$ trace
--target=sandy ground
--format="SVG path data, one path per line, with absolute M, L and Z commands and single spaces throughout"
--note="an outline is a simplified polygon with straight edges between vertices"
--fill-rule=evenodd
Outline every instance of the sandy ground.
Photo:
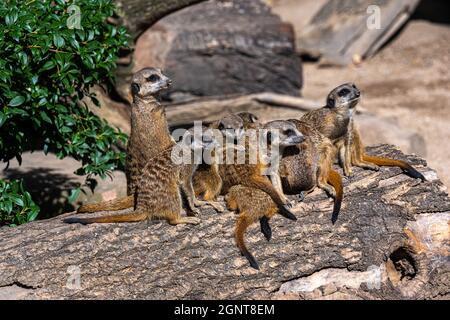
M 365 109 L 372 113 L 397 123 L 399 127 L 417 132 L 426 140 L 426 154 L 419 155 L 425 157 L 432 168 L 436 169 L 439 175 L 446 185 L 450 187 L 450 148 L 449 144 L 450 136 L 450 75 L 449 71 L 450 61 L 450 26 L 430 23 L 425 21 L 413 20 L 404 29 L 400 34 L 372 59 L 365 62 L 359 66 L 321 68 L 317 63 L 304 63 L 304 70 L 305 83 L 303 93 L 305 97 L 324 100 L 328 92 L 334 87 L 344 82 L 353 81 L 362 89 L 363 95 L 362 103 Z

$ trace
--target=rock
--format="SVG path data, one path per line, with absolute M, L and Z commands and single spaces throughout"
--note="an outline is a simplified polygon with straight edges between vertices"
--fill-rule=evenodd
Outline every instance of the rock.
M 347 65 L 353 62 L 361 62 L 362 59 L 371 57 L 394 35 L 409 18 L 418 4 L 420 0 L 404 0 L 396 1 L 374 0 L 346 0 L 338 1 L 328 0 L 326 4 L 320 9 L 301 33 L 297 34 L 297 46 L 300 52 L 316 58 L 320 58 L 323 64 Z
M 207 207 L 201 210 L 201 224 L 172 226 L 165 222 L 146 222 L 117 224 L 69 225 L 61 221 L 71 213 L 48 220 L 34 222 L 14 228 L 2 228 L 0 234 L 0 297 L 10 293 L 10 298 L 33 299 L 248 299 L 254 298 L 295 299 L 448 299 L 450 282 L 449 242 L 450 198 L 433 170 L 427 167 L 425 161 L 414 156 L 406 156 L 390 145 L 369 148 L 369 153 L 407 160 L 425 175 L 428 181 L 422 183 L 403 174 L 400 169 L 384 167 L 377 172 L 356 168 L 353 177 L 344 179 L 345 193 L 341 214 L 335 226 L 330 221 L 332 202 L 322 190 L 316 190 L 294 206 L 298 221 L 289 221 L 278 215 L 272 219 L 273 236 L 270 242 L 266 241 L 255 224 L 248 232 L 248 246 L 260 263 L 260 271 L 252 269 L 238 251 L 233 240 L 233 225 L 237 216 L 229 211 L 219 215 Z
M 291 25 L 282 22 L 279 17 L 270 12 L 270 8 L 260 1 L 230 0 L 226 1 L 210 1 L 189 7 L 166 17 L 154 25 L 141 36 L 136 43 L 134 72 L 146 66 L 160 66 L 174 81 L 173 86 L 165 98 L 174 101 L 179 101 L 201 96 L 254 93 L 264 91 L 299 95 L 302 84 L 302 71 L 300 58 L 296 54 L 293 31 Z

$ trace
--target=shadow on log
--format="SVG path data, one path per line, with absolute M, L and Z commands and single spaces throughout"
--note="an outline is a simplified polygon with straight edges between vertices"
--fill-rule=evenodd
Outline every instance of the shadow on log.
M 267 243 L 256 225 L 248 231 L 248 246 L 260 263 L 261 271 L 252 270 L 245 258 L 240 256 L 233 240 L 233 229 L 236 216 L 230 212 L 219 214 L 205 207 L 201 213 L 202 223 L 197 226 L 171 226 L 164 222 L 149 222 L 118 224 L 70 225 L 62 223 L 63 216 L 44 221 L 34 222 L 15 228 L 2 228 L 0 234 L 0 298 L 89 298 L 113 299 L 126 298 L 174 299 L 277 298 L 310 299 L 314 298 L 385 299 L 449 298 L 449 232 L 450 202 L 444 186 L 424 161 L 414 156 L 406 156 L 392 146 L 382 145 L 369 148 L 369 153 L 408 160 L 425 175 L 429 181 L 421 183 L 405 175 L 397 168 L 383 168 L 378 172 L 356 169 L 352 177 L 345 180 L 345 195 L 339 221 L 333 226 L 330 221 L 332 202 L 323 191 L 316 190 L 295 206 L 298 222 L 292 222 L 278 216 L 272 219 L 273 239 Z

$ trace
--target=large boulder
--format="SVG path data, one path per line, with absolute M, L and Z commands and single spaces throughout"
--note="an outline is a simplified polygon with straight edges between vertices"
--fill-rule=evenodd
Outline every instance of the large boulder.
M 232 1 L 210 1 L 186 8 L 164 18 L 154 25 L 139 38 L 136 45 L 134 72 L 146 66 L 160 66 L 175 82 L 166 98 L 175 102 L 191 97 L 233 94 L 241 94 L 268 91 L 299 96 L 302 85 L 302 70 L 300 58 L 296 54 L 293 27 L 289 24 L 283 23 L 277 15 L 273 14 L 267 5 L 259 1 L 234 0 Z

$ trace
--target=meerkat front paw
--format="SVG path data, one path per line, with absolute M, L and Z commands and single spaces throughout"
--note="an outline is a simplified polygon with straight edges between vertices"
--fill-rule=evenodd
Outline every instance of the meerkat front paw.
M 216 202 L 209 202 L 208 204 L 212 207 L 218 212 L 224 212 L 225 210 L 224 208 L 220 203 Z

